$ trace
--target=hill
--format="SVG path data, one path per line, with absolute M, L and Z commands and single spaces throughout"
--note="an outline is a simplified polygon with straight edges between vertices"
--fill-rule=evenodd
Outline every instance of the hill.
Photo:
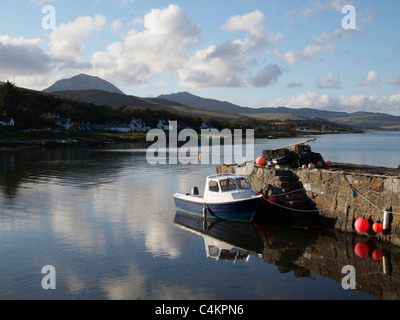
M 282 121 L 289 120 L 324 120 L 336 123 L 342 125 L 347 125 L 357 128 L 383 130 L 400 130 L 400 117 L 381 113 L 363 112 L 352 113 L 323 110 L 308 108 L 302 108 L 296 109 L 284 107 L 273 107 L 252 108 L 239 106 L 228 102 L 211 99 L 202 98 L 191 94 L 187 92 L 180 92 L 180 93 L 158 96 L 161 98 L 184 104 L 190 107 L 194 107 L 205 110 L 211 110 L 223 112 L 231 112 L 243 115 L 260 120 L 278 120 Z
M 183 104 L 170 100 L 159 98 L 144 98 L 128 95 L 97 90 L 81 90 L 75 91 L 69 90 L 71 91 L 60 91 L 52 92 L 53 95 L 87 102 L 102 106 L 104 104 L 113 107 L 125 105 L 125 106 L 137 108 L 143 108 L 162 109 L 187 115 L 192 115 L 206 118 L 210 118 L 234 120 L 238 120 L 244 117 L 241 115 L 230 112 L 224 112 L 217 110 L 210 110 L 198 109 L 194 107 L 189 107 Z
M 247 113 L 251 113 L 252 108 L 244 107 L 239 106 L 226 101 L 221 101 L 213 99 L 203 98 L 194 95 L 187 92 L 181 92 L 176 94 L 160 95 L 158 98 L 164 99 L 176 102 L 197 109 L 208 110 L 226 112 L 242 114 Z
M 121 90 L 112 84 L 98 77 L 88 75 L 84 74 L 80 74 L 69 79 L 64 79 L 58 81 L 48 88 L 42 91 L 49 93 L 52 93 L 58 91 L 81 90 L 98 90 L 115 93 L 124 94 Z

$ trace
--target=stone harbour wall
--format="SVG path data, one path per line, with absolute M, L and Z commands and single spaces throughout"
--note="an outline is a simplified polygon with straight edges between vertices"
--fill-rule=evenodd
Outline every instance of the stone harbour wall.
M 400 170 L 386 170 L 378 168 L 349 165 L 334 164 L 332 168 L 326 169 L 278 169 L 271 167 L 250 165 L 242 166 L 231 165 L 231 166 L 224 165 L 217 167 L 217 173 L 235 173 L 248 176 L 254 190 L 263 193 L 268 197 L 273 196 L 278 200 L 277 205 L 286 210 L 292 211 L 293 215 L 299 215 L 309 212 L 316 212 L 319 226 L 349 232 L 356 232 L 354 224 L 358 218 L 363 217 L 369 221 L 369 230 L 362 235 L 400 246 Z M 383 221 L 385 211 L 389 211 L 388 228 L 381 233 L 375 233 L 372 229 L 373 223 L 378 220 Z

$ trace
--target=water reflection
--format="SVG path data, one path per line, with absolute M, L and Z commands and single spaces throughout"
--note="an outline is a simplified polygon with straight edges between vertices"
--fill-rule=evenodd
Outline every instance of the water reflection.
M 203 225 L 202 220 L 188 226 L 197 233 L 178 229 L 172 193 L 188 190 L 194 185 L 204 188 L 204 177 L 215 173 L 215 165 L 178 165 L 152 166 L 147 163 L 145 149 L 136 149 L 130 145 L 101 148 L 72 148 L 0 152 L 0 254 L 2 258 L 0 265 L 0 284 L 4 296 L 26 299 L 258 299 L 294 298 L 318 299 L 322 296 L 330 298 L 360 298 L 353 293 L 346 295 L 340 284 L 344 275 L 340 272 L 343 265 L 355 265 L 357 272 L 357 290 L 366 298 L 398 299 L 398 248 L 384 246 L 373 241 L 367 242 L 368 252 L 361 244 L 354 253 L 354 246 L 365 239 L 333 232 L 308 231 L 246 224 L 217 224 Z M 57 268 L 57 290 L 53 292 L 42 291 L 40 269 L 48 263 Z M 385 257 L 375 262 L 379 254 L 380 249 Z M 266 145 L 260 144 L 255 147 L 263 150 Z
M 78 184 L 82 187 L 89 187 L 94 186 L 108 182 L 114 181 L 128 161 L 136 161 L 133 153 L 109 153 L 101 152 L 88 148 L 66 148 L 64 149 L 36 149 L 25 151 L 12 151 L 0 152 L 0 190 L 10 197 L 16 197 L 19 188 L 23 187 L 28 188 L 41 183 L 47 183 L 53 181 L 59 184 L 67 184 L 71 185 Z M 85 175 L 85 179 L 81 178 Z
M 307 230 L 267 225 L 256 225 L 235 223 L 223 221 L 219 222 L 210 222 L 178 211 L 173 222 L 180 227 L 204 238 L 205 250 L 205 255 L 209 258 L 226 261 L 248 260 L 252 256 L 276 266 L 281 274 L 292 272 L 296 278 L 313 278 L 315 274 L 332 279 L 341 285 L 346 273 L 340 272 L 344 266 L 353 266 L 356 271 L 356 290 L 370 294 L 379 299 L 387 299 L 396 300 L 400 298 L 400 277 L 399 258 L 400 248 L 380 243 L 372 239 L 366 241 L 364 237 L 332 230 Z

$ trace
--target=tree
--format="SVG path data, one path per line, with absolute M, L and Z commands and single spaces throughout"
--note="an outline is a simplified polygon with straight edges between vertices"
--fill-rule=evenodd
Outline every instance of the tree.
M 15 99 L 17 95 L 15 84 L 10 82 L 9 80 L 1 85 L 0 86 L 0 112 L 4 113 L 4 111 L 8 113 L 11 109 L 12 104 L 15 103 Z

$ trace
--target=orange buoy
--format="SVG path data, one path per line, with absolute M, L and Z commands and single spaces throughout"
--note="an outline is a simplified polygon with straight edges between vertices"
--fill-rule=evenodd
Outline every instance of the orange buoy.
M 259 157 L 258 159 L 257 157 L 256 164 L 259 166 L 261 166 L 265 164 L 265 158 L 263 157 Z
M 377 221 L 373 224 L 372 229 L 375 231 L 373 232 L 380 233 L 383 231 L 383 223 L 379 220 Z
M 358 232 L 363 233 L 367 231 L 369 227 L 369 224 L 367 219 L 363 218 L 358 218 L 355 223 L 355 227 Z
M 361 242 L 357 243 L 354 249 L 355 252 L 358 257 L 363 258 L 367 256 L 369 252 L 369 248 L 364 242 Z
M 374 250 L 374 252 L 372 254 L 373 259 L 376 261 L 381 261 L 383 257 L 383 255 L 384 255 L 382 251 L 377 249 L 378 250 Z

